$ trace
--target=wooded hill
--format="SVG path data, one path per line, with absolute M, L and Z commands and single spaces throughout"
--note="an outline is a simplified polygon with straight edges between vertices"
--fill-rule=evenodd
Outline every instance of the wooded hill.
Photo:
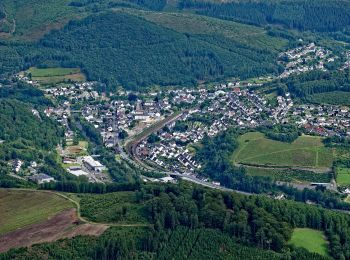
M 337 1 L 331 0 L 300 0 L 296 1 L 290 0 L 276 0 L 264 1 L 260 0 L 256 1 L 247 0 L 231 1 L 225 1 L 218 3 L 214 1 L 202 0 L 181 0 L 179 4 L 180 8 L 193 10 L 199 14 L 211 16 L 223 19 L 229 19 L 261 26 L 271 24 L 278 24 L 286 27 L 304 31 L 306 30 L 322 32 L 345 31 L 349 32 L 350 18 L 350 1 L 346 0 Z
M 349 232 L 350 220 L 348 214 L 317 208 L 319 207 L 288 201 L 279 201 L 260 196 L 245 196 L 237 194 L 212 190 L 187 183 L 182 183 L 175 185 L 148 184 L 139 186 L 134 192 L 120 192 L 101 195 L 93 195 L 83 194 L 79 195 L 83 217 L 99 222 L 108 222 L 116 225 L 132 219 L 132 227 L 124 228 L 112 228 L 99 238 L 87 237 L 82 237 L 34 246 L 28 249 L 17 249 L 1 255 L 0 259 L 17 258 L 41 258 L 45 256 L 50 258 L 97 259 L 128 259 L 132 258 L 163 259 L 238 259 L 323 259 L 322 256 L 295 248 L 288 243 L 294 228 L 310 228 L 324 232 L 329 242 L 328 254 L 336 259 L 349 259 Z M 136 219 L 146 220 L 140 224 Z

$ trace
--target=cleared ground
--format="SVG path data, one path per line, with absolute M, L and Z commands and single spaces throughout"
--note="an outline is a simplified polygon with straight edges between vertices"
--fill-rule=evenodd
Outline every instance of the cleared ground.
M 12 190 L 0 189 L 0 235 L 37 223 L 44 221 L 52 217 L 66 209 L 73 208 L 73 204 L 65 199 L 52 193 L 42 192 L 36 192 L 17 190 Z
M 38 81 L 43 84 L 50 84 L 68 81 L 72 81 L 76 82 L 85 81 L 86 79 L 84 74 L 82 74 L 79 68 L 41 68 L 31 67 L 30 69 L 26 71 L 26 72 L 31 74 L 33 80 Z
M 331 167 L 333 160 L 333 153 L 331 149 L 324 147 L 321 137 L 307 136 L 302 136 L 292 143 L 281 142 L 268 139 L 262 133 L 256 132 L 249 132 L 239 137 L 239 147 L 233 154 L 232 159 L 234 163 L 238 163 L 255 165 L 278 166 L 291 166 L 298 167 L 321 168 L 327 168 Z
M 0 237 L 0 252 L 4 252 L 12 248 L 25 247 L 30 246 L 34 244 L 55 241 L 64 238 L 69 238 L 80 235 L 100 236 L 109 226 L 98 224 L 81 224 L 77 218 L 76 209 L 68 209 L 45 221 L 6 234 Z
M 68 145 L 66 149 L 66 152 L 71 156 L 82 156 L 87 155 L 88 142 L 84 141 L 79 141 L 79 144 L 77 145 Z
M 308 251 L 317 253 L 324 256 L 328 255 L 327 249 L 328 251 L 328 244 L 323 233 L 323 232 L 311 229 L 305 228 L 295 228 L 291 238 L 290 243 L 291 244 L 297 247 L 301 247 L 307 249 Z

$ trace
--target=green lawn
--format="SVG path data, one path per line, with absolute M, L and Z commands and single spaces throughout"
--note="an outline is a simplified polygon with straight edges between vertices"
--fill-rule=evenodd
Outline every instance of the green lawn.
M 40 68 L 32 67 L 27 71 L 32 74 L 32 77 L 48 77 L 59 76 L 63 76 L 71 74 L 75 74 L 80 72 L 80 69 L 78 68 L 59 68 L 61 67 L 53 68 Z
M 348 168 L 338 168 L 336 169 L 337 175 L 337 184 L 343 186 L 350 185 L 350 169 Z
M 301 247 L 307 249 L 308 251 L 317 253 L 324 256 L 328 255 L 327 249 L 328 251 L 328 244 L 325 237 L 323 232 L 311 229 L 305 228 L 295 228 L 291 239 L 289 243 L 297 247 Z
M 63 82 L 68 81 L 68 80 L 77 82 L 84 81 L 86 80 L 85 75 L 81 73 L 80 69 L 78 68 L 59 68 L 61 67 L 53 68 L 48 68 L 40 69 L 42 68 L 31 67 L 30 69 L 26 71 L 26 73 L 30 73 L 32 75 L 32 79 L 38 81 L 43 84 L 51 84 Z
M 65 209 L 71 208 L 75 207 L 72 203 L 56 195 L 45 192 L 0 189 L 0 235 L 6 233 L 7 233 L 26 226 L 44 221 Z
M 264 134 L 257 132 L 249 132 L 239 137 L 239 148 L 234 153 L 232 157 L 234 162 L 238 163 L 258 165 L 283 166 L 298 166 L 303 167 L 326 168 L 331 167 L 333 160 L 333 155 L 332 150 L 325 147 L 322 142 L 322 138 L 310 136 L 302 136 L 292 143 L 288 143 L 271 140 L 265 137 Z

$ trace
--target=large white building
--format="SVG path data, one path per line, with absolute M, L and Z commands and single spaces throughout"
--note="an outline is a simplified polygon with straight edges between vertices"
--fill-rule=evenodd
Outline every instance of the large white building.
M 98 161 L 97 161 L 90 156 L 86 156 L 82 158 L 84 159 L 82 160 L 85 167 L 92 171 L 99 172 L 101 172 L 107 168 L 103 165 Z

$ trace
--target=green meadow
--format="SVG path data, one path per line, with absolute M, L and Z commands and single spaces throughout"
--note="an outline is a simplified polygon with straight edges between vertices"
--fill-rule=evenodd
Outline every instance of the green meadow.
M 350 169 L 348 168 L 337 168 L 336 170 L 337 176 L 336 178 L 338 185 L 347 186 L 345 185 L 350 185 Z
M 251 165 L 280 166 L 287 166 L 317 168 L 327 168 L 331 167 L 333 160 L 333 153 L 331 149 L 324 147 L 321 137 L 307 136 L 300 136 L 298 139 L 291 143 L 287 143 L 273 140 L 266 138 L 264 134 L 259 132 L 249 132 L 243 135 L 238 138 L 239 146 L 233 154 L 232 159 L 234 163 L 238 163 Z
M 317 253 L 324 256 L 328 256 L 328 243 L 325 238 L 325 236 L 323 232 L 307 228 L 295 228 L 291 239 L 289 243 L 297 247 L 301 247 L 306 249 L 311 252 Z

